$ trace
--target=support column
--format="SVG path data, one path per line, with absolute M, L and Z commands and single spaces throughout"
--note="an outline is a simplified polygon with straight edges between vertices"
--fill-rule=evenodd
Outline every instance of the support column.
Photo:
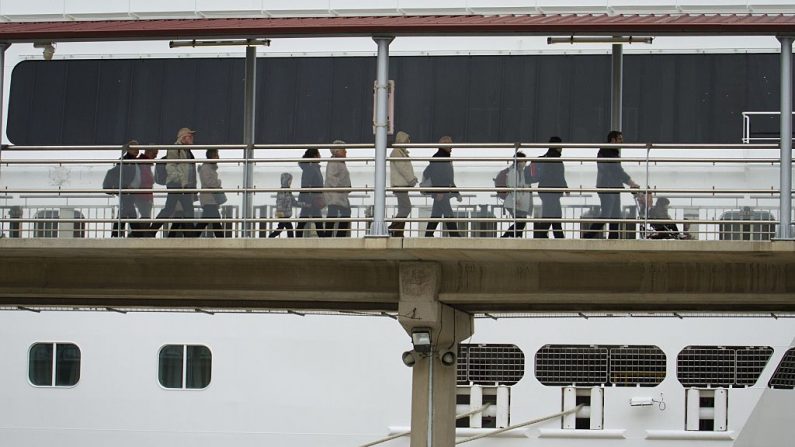
M 0 159 L 2 159 L 2 152 L 3 138 L 5 135 L 5 125 L 3 112 L 4 108 L 4 97 L 5 54 L 6 50 L 11 46 L 7 43 L 0 43 Z
M 375 129 L 375 168 L 373 221 L 368 236 L 383 237 L 388 236 L 385 223 L 386 169 L 386 152 L 388 124 L 387 118 L 388 82 L 388 59 L 389 45 L 394 38 L 390 36 L 372 38 L 378 45 L 377 64 L 376 97 L 375 113 L 376 117 L 374 125 Z
M 244 114 L 244 137 L 243 135 L 244 144 L 249 145 L 244 151 L 245 167 L 244 174 L 244 186 L 245 190 L 243 198 L 242 214 L 243 224 L 243 233 L 244 237 L 254 237 L 253 224 L 248 219 L 254 218 L 253 211 L 253 198 L 250 190 L 253 186 L 253 165 L 249 160 L 254 158 L 255 124 L 256 62 L 256 47 L 249 44 L 246 48 L 245 73 Z
M 612 55 L 611 60 L 612 64 L 611 102 L 611 130 L 622 131 L 622 116 L 623 86 L 623 48 L 622 44 L 612 44 Z
M 424 354 L 413 351 L 414 362 L 412 380 L 411 447 L 451 447 L 455 446 L 456 402 L 456 362 L 446 365 L 442 361 L 442 355 L 449 352 L 457 355 L 458 343 L 472 335 L 474 328 L 472 316 L 442 303 L 438 299 L 441 282 L 441 265 L 429 262 L 408 262 L 400 264 L 400 285 L 399 322 L 410 335 L 418 330 L 427 330 L 431 336 L 430 352 Z
M 792 198 L 792 112 L 792 49 L 793 37 L 779 37 L 781 48 L 780 64 L 781 68 L 780 109 L 780 217 L 778 237 L 782 239 L 792 239 L 791 228 Z

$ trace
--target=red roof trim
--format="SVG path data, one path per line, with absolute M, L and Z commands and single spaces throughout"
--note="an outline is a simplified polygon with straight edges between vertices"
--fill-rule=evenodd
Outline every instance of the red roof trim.
M 132 20 L 23 23 L 18 22 L 0 23 L 0 40 L 8 42 L 42 40 L 66 41 L 71 40 L 132 40 L 221 37 L 283 37 L 365 35 L 384 34 L 393 35 L 541 34 L 687 34 L 730 34 L 737 35 L 760 34 L 764 35 L 795 34 L 795 15 L 743 15 L 739 14 L 719 15 L 690 14 L 674 15 L 656 15 L 556 14 L 552 15 L 460 16 L 407 16 L 284 18 Z

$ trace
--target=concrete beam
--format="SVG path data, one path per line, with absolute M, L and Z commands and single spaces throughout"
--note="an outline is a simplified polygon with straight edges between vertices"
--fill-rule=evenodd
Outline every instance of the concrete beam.
M 231 240 L 199 239 L 167 240 L 7 239 L 0 240 L 0 304 L 32 306 L 116 306 L 158 308 L 203 307 L 246 309 L 299 308 L 398 311 L 401 294 L 408 297 L 407 283 L 399 280 L 412 263 L 431 263 L 438 271 L 438 301 L 467 312 L 523 310 L 546 311 L 795 311 L 795 241 L 621 241 L 461 239 L 322 239 L 288 240 L 246 239 Z

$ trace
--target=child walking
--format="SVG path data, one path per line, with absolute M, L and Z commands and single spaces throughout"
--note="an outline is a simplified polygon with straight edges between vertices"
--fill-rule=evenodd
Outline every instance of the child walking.
M 292 215 L 293 208 L 299 205 L 293 194 L 289 191 L 293 178 L 292 174 L 284 172 L 280 175 L 281 187 L 286 190 L 277 193 L 276 202 L 276 212 L 275 217 L 279 219 L 289 219 Z M 295 237 L 291 221 L 287 220 L 281 220 L 274 231 L 270 233 L 269 238 L 274 238 L 279 236 L 283 229 L 287 229 L 287 234 L 289 238 Z

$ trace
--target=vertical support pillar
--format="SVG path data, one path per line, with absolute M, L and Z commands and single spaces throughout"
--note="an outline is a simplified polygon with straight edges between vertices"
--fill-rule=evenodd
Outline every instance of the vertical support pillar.
M 399 322 L 409 334 L 420 328 L 431 333 L 431 348 L 428 354 L 414 352 L 415 362 L 412 373 L 411 447 L 453 447 L 455 443 L 456 405 L 456 363 L 445 365 L 441 359 L 445 352 L 457 353 L 459 342 L 471 336 L 473 332 L 473 320 L 471 315 L 448 306 L 438 301 L 441 279 L 441 265 L 430 262 L 406 262 L 400 264 L 400 283 Z
M 245 190 L 243 198 L 242 216 L 243 222 L 243 233 L 244 237 L 253 237 L 253 224 L 249 219 L 253 219 L 253 198 L 250 190 L 253 186 L 253 164 L 249 161 L 253 158 L 254 152 L 253 146 L 255 139 L 255 105 L 256 83 L 256 47 L 250 44 L 246 49 L 245 72 L 244 115 L 244 132 L 243 139 L 247 147 L 244 151 L 245 166 L 244 171 L 244 186 Z
M 778 238 L 783 239 L 792 239 L 791 228 L 792 198 L 792 115 L 793 108 L 792 101 L 792 37 L 779 37 L 781 48 L 780 63 L 781 67 L 780 132 L 780 217 Z
M 611 60 L 612 64 L 611 77 L 612 81 L 611 86 L 611 130 L 622 131 L 622 116 L 623 112 L 622 108 L 623 96 L 623 48 L 622 44 L 612 44 L 612 55 Z
M 376 118 L 374 125 L 375 129 L 375 166 L 373 222 L 368 235 L 374 237 L 388 237 L 385 221 L 386 173 L 386 152 L 388 124 L 387 120 L 388 82 L 388 69 L 389 45 L 394 38 L 391 36 L 373 37 L 378 46 L 377 63 L 376 96 L 375 114 Z
M 2 146 L 4 143 L 5 129 L 5 125 L 3 112 L 4 108 L 4 97 L 5 54 L 6 50 L 9 48 L 10 44 L 6 43 L 0 43 L 0 159 L 2 159 Z

